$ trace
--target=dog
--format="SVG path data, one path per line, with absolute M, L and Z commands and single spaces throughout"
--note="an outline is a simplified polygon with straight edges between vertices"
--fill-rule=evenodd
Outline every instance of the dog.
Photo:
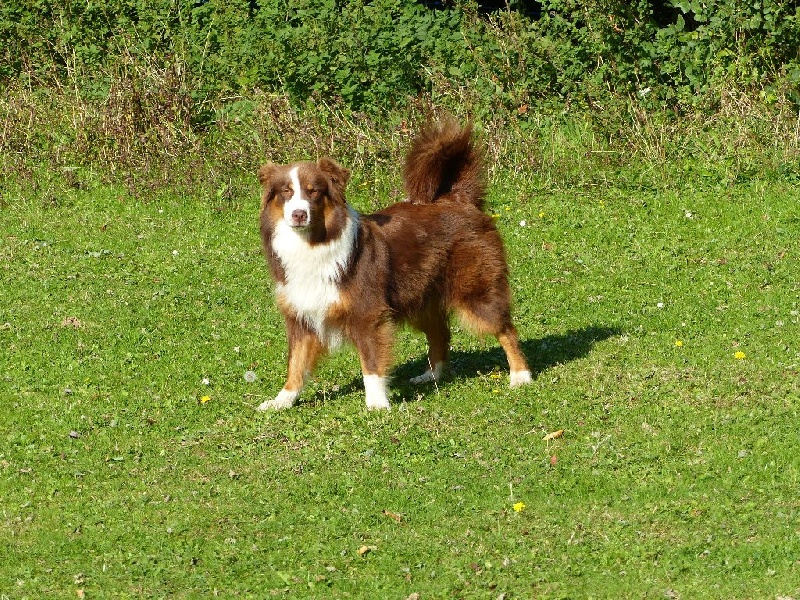
M 256 407 L 260 411 L 292 407 L 321 356 L 347 342 L 354 344 L 360 359 L 368 409 L 390 409 L 388 386 L 394 329 L 403 322 L 424 333 L 428 344 L 428 370 L 410 381 L 415 384 L 438 380 L 446 364 L 450 342 L 449 318 L 453 312 L 476 334 L 495 336 L 508 356 L 511 387 L 529 383 L 533 379 L 511 318 L 511 297 L 504 246 L 492 218 L 482 210 L 485 192 L 483 151 L 473 142 L 472 127 L 452 120 L 428 124 L 412 144 L 403 170 L 407 200 L 371 214 L 360 214 L 345 201 L 345 188 L 351 172 L 330 158 L 284 165 L 266 164 L 257 171 L 263 191 L 260 212 L 260 231 L 265 255 L 276 285 L 277 305 L 284 317 L 288 341 L 288 373 L 285 385 L 275 398 Z

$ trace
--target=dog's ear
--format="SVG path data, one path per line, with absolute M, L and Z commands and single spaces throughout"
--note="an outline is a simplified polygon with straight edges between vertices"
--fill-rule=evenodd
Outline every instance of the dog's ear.
M 272 163 L 268 163 L 260 167 L 258 171 L 258 177 L 259 181 L 264 188 L 269 189 L 272 185 L 272 183 L 278 170 L 278 166 Z
M 274 183 L 279 169 L 278 165 L 271 163 L 267 163 L 258 169 L 258 178 L 263 188 L 263 193 L 261 203 L 261 209 L 263 210 L 274 195 Z
M 343 191 L 350 177 L 350 171 L 340 165 L 332 159 L 327 157 L 319 158 L 317 165 L 330 179 L 339 189 L 341 191 Z

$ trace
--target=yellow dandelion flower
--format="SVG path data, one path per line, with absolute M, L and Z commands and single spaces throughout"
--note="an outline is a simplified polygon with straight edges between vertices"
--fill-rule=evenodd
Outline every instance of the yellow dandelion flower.
M 746 358 L 746 354 L 742 351 L 736 351 L 734 355 L 734 358 L 738 360 L 742 360 Z
M 540 212 L 538 215 L 539 218 L 544 218 L 545 215 L 544 212 Z
M 202 404 L 208 403 L 211 399 L 211 397 L 207 395 L 205 395 L 201 397 L 200 402 Z
M 675 346 L 678 347 L 682 347 L 683 345 L 683 341 L 679 339 L 675 341 Z
M 513 505 L 513 510 L 518 513 L 522 512 L 526 507 L 525 503 L 523 502 L 518 502 Z

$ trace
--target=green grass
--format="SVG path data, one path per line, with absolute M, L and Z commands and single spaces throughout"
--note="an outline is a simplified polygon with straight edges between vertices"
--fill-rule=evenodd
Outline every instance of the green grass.
M 391 413 L 366 412 L 357 359 L 351 350 L 326 359 L 296 408 L 262 415 L 252 409 L 282 387 L 287 349 L 256 231 L 257 191 L 224 204 L 162 195 L 136 200 L 103 186 L 44 195 L 27 188 L 4 196 L 0 219 L 0 517 L 0 598 L 74 597 L 228 597 L 483 598 L 665 598 L 767 598 L 800 596 L 800 385 L 799 190 L 778 180 L 715 188 L 686 183 L 654 192 L 604 185 L 573 190 L 542 190 L 520 177 L 499 177 L 493 183 L 490 204 L 507 243 L 521 337 L 539 377 L 527 388 L 509 391 L 506 364 L 495 343 L 457 331 L 453 344 L 453 370 L 439 386 L 410 387 L 402 382 L 423 369 L 424 344 L 415 333 L 400 333 Z M 372 207 L 370 188 L 354 184 L 350 198 L 357 207 Z M 545 442 L 545 434 L 562 428 L 564 437 Z M 255 384 L 244 381 L 247 369 L 258 374 Z

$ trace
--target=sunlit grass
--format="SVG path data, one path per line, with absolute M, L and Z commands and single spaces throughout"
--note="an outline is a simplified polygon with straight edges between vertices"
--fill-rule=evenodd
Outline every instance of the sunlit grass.
M 257 236 L 257 189 L 227 204 L 162 194 L 143 202 L 108 187 L 63 191 L 55 202 L 23 187 L 0 212 L 0 387 L 0 491 L 2 498 L 0 593 L 13 598 L 194 596 L 407 598 L 462 597 L 796 597 L 800 592 L 798 377 L 800 193 L 788 184 L 761 182 L 722 187 L 682 185 L 646 192 L 608 184 L 593 191 L 552 188 L 511 176 L 494 179 L 489 204 L 507 244 L 519 331 L 538 378 L 526 388 L 509 391 L 504 357 L 493 340 L 479 340 L 455 328 L 452 369 L 439 384 L 412 388 L 404 382 L 423 366 L 424 343 L 412 332 L 400 332 L 390 414 L 366 412 L 357 359 L 351 350 L 326 359 L 295 409 L 262 415 L 252 409 L 282 386 L 287 348 Z M 377 202 L 367 186 L 353 186 L 350 201 L 366 211 Z

